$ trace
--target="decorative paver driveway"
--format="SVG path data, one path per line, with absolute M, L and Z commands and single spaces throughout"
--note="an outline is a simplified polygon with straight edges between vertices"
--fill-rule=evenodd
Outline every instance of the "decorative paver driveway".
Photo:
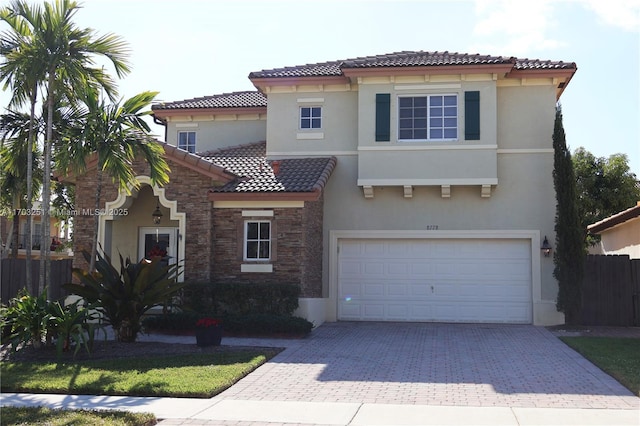
M 314 331 L 311 336 L 290 347 L 218 397 L 228 399 L 288 401 L 343 402 L 475 406 L 640 409 L 640 400 L 620 384 L 564 344 L 544 328 L 525 325 L 339 322 L 326 323 Z

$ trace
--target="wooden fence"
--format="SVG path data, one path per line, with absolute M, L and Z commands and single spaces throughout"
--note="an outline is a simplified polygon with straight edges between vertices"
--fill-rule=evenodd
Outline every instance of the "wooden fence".
M 617 326 L 640 326 L 640 259 L 631 259 L 626 255 L 588 255 L 585 264 L 585 273 L 582 294 L 582 325 Z
M 6 304 L 9 300 L 17 295 L 20 289 L 26 287 L 26 259 L 1 259 L 0 272 L 0 300 Z M 51 277 L 47 295 L 49 300 L 57 300 L 67 295 L 67 292 L 61 286 L 72 281 L 72 259 L 51 260 Z M 37 287 L 39 276 L 39 260 L 34 258 L 31 262 L 31 274 L 34 287 Z

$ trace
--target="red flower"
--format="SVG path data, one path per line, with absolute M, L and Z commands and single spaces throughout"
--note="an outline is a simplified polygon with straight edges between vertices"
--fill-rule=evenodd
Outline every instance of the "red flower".
M 199 319 L 196 323 L 196 328 L 205 328 L 216 327 L 221 325 L 221 321 L 219 319 L 209 318 L 201 318 L 203 319 Z

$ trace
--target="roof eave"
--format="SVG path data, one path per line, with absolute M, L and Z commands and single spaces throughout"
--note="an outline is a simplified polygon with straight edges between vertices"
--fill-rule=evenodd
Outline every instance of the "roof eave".
M 617 226 L 634 219 L 640 217 L 640 205 L 635 206 L 622 212 L 588 226 L 587 227 L 587 231 L 592 234 L 598 234 L 604 231 Z
M 167 108 L 158 110 L 154 110 L 152 116 L 163 119 L 169 117 L 200 116 L 207 115 L 205 116 L 228 115 L 253 114 L 265 114 L 267 111 L 267 106 L 262 107 L 240 107 L 218 108 Z
M 357 77 L 364 77 L 394 75 L 440 75 L 463 74 L 483 74 L 490 73 L 505 74 L 511 71 L 513 67 L 513 63 L 504 63 L 502 64 L 471 64 L 449 65 L 416 66 L 404 67 L 389 67 L 343 68 L 342 70 L 345 76 L 352 78 Z
M 263 92 L 265 87 L 276 86 L 296 86 L 307 85 L 311 86 L 316 85 L 333 85 L 348 84 L 350 83 L 350 79 L 344 76 L 316 76 L 304 77 L 300 76 L 292 77 L 250 77 L 248 77 L 257 89 Z
M 323 190 L 315 189 L 311 192 L 236 192 L 232 193 L 222 192 L 209 192 L 208 197 L 208 201 L 319 201 Z

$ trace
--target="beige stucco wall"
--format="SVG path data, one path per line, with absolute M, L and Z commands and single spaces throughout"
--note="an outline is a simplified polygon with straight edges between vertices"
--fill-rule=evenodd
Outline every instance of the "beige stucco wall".
M 602 254 L 611 255 L 628 255 L 633 259 L 640 259 L 640 217 L 637 217 L 600 233 L 601 237 L 601 241 L 600 245 Z
M 355 152 L 357 147 L 357 90 L 337 91 L 281 93 L 272 93 L 268 95 L 267 151 L 270 156 L 277 157 L 296 155 L 331 155 L 342 152 Z M 322 106 L 322 129 L 300 130 L 299 108 L 307 107 Z
M 111 251 L 109 254 L 112 259 L 118 259 L 119 253 L 124 258 L 129 257 L 133 260 L 139 260 L 139 231 L 140 227 L 155 227 L 151 214 L 155 209 L 157 205 L 157 197 L 154 197 L 151 187 L 147 185 L 142 185 L 136 196 L 132 196 L 123 209 L 127 211 L 127 215 L 122 215 L 114 216 L 114 220 L 111 221 Z M 170 214 L 169 209 L 160 205 L 160 209 L 163 214 L 161 227 L 177 227 L 179 222 L 169 220 Z
M 265 141 L 266 136 L 266 117 L 254 115 L 246 116 L 228 116 L 218 117 L 214 120 L 202 117 L 187 121 L 183 119 L 178 118 L 167 123 L 167 142 L 172 145 L 177 145 L 178 132 L 183 131 L 196 131 L 196 152 L 203 152 L 236 145 Z

